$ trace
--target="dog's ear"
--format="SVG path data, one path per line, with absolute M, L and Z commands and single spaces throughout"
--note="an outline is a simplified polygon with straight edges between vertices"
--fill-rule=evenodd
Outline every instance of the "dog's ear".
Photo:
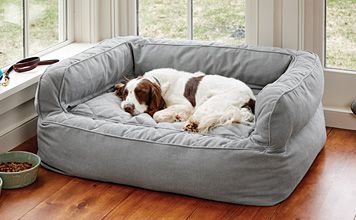
M 124 98 L 124 91 L 126 84 L 120 83 L 116 84 L 115 85 L 115 93 L 119 98 L 123 100 Z
M 157 84 L 153 83 L 150 84 L 152 84 L 150 87 L 150 99 L 148 104 L 148 108 L 146 112 L 147 113 L 151 116 L 153 116 L 154 113 L 165 108 L 166 104 L 162 96 L 161 90 L 160 88 Z

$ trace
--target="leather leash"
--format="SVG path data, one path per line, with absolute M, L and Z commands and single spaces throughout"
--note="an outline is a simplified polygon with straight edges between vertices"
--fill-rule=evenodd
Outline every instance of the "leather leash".
M 41 61 L 39 57 L 31 57 L 19 61 L 15 64 L 11 66 L 5 71 L 4 72 L 4 81 L 2 84 L 3 86 L 7 86 L 9 83 L 10 78 L 9 76 L 11 71 L 20 72 L 24 72 L 32 70 L 36 68 L 37 66 L 42 65 L 48 65 L 53 64 L 59 62 L 59 60 L 57 59 L 49 60 L 45 60 Z M 0 77 L 0 81 L 1 79 L 3 77 Z

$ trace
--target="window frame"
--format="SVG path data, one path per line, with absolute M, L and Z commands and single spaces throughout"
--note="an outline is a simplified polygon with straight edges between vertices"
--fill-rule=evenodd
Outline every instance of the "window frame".
M 327 10 L 327 0 L 322 0 L 324 1 L 323 10 L 324 11 L 322 17 L 323 15 L 323 31 L 323 60 L 322 65 L 323 63 L 324 70 L 331 72 L 338 72 L 356 74 L 356 68 L 355 70 L 344 68 L 346 69 L 334 67 L 328 67 L 327 64 L 327 35 L 326 31 L 327 23 L 327 15 L 328 17 Z
M 336 73 L 347 74 L 356 74 L 356 70 L 341 69 L 339 68 L 327 67 L 326 62 L 326 15 L 327 17 L 326 9 L 327 11 L 326 4 L 326 0 L 317 0 L 313 1 L 303 0 L 306 1 L 305 8 L 307 11 L 307 8 L 312 8 L 309 14 L 306 15 L 306 20 L 305 25 L 306 33 L 309 26 L 309 31 L 313 29 L 313 33 L 305 34 L 305 48 L 319 55 L 319 57 L 323 66 L 324 72 L 333 73 L 338 74 Z
M 258 23 L 259 6 L 262 2 L 260 0 L 246 0 L 245 17 L 245 27 L 246 31 L 245 42 L 247 44 L 258 44 L 258 40 L 263 38 L 260 36 L 267 35 L 271 35 L 266 32 L 257 30 L 261 27 L 259 27 L 257 21 Z M 190 40 L 194 40 L 193 31 L 193 0 L 186 0 L 187 8 L 187 37 L 186 39 Z M 132 1 L 128 0 L 124 1 L 131 1 L 127 4 L 135 4 L 130 7 L 135 9 L 135 11 L 131 11 L 131 13 L 134 13 L 135 25 L 135 35 L 139 36 L 139 0 Z M 264 0 L 263 2 L 268 2 L 267 4 L 274 0 Z M 273 22 L 269 18 L 265 24 Z M 122 16 L 121 19 L 125 19 Z M 114 1 L 116 0 L 111 0 Z
M 73 6 L 74 6 L 73 0 L 59 0 L 58 3 L 59 17 L 58 21 L 59 31 L 59 38 L 60 42 L 57 43 L 34 54 L 29 54 L 29 0 L 22 0 L 23 8 L 23 48 L 23 58 L 31 56 L 42 56 L 67 45 L 73 42 L 74 36 L 73 24 L 74 20 L 73 18 L 74 12 Z
M 326 123 L 327 126 L 356 130 L 355 116 L 352 113 L 350 107 L 351 103 L 355 98 L 354 94 L 356 94 L 356 71 L 330 68 L 326 66 L 326 0 L 304 0 L 305 4 L 304 43 L 304 49 L 316 53 L 320 58 L 324 74 L 324 88 L 323 105 Z

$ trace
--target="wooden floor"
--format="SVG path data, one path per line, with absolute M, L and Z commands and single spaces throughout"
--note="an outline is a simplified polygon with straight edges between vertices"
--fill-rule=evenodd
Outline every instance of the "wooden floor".
M 319 219 L 325 220 L 330 219 L 351 220 L 356 218 L 356 131 L 351 131 L 327 128 L 328 139 L 326 144 L 307 174 L 295 191 L 288 199 L 277 205 L 270 207 L 262 207 L 244 206 L 210 201 L 172 194 L 156 192 L 131 187 L 86 180 L 62 175 L 40 168 L 38 179 L 33 185 L 22 189 L 12 190 L 3 190 L 0 200 L 0 220 L 15 219 L 102 219 L 218 219 Z M 32 139 L 16 148 L 21 149 L 36 151 L 36 139 Z

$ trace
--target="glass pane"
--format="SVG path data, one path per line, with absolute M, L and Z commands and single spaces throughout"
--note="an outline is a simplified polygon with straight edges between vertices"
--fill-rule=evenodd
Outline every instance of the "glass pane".
M 193 11 L 193 39 L 204 40 L 219 41 L 232 44 L 239 44 L 245 42 L 245 0 L 194 0 Z
M 58 1 L 63 2 L 59 0 L 29 0 L 29 55 L 34 54 L 51 46 L 55 44 L 59 43 L 59 12 Z
M 0 67 L 4 66 L 9 65 L 13 62 L 23 57 L 23 9 L 22 0 L 0 0 Z
M 326 25 L 326 66 L 329 67 L 343 69 L 356 70 L 356 0 L 327 0 Z
M 139 36 L 158 37 L 170 38 L 187 39 L 187 0 L 139 0 L 138 20 L 139 30 Z

